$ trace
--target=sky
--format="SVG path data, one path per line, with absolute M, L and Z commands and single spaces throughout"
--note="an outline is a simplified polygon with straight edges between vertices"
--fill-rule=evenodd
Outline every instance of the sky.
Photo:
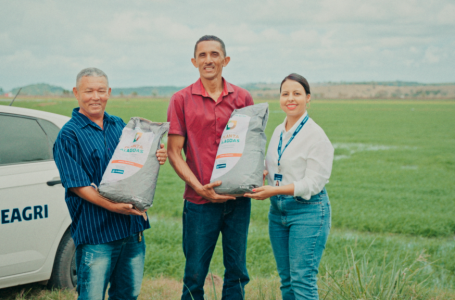
M 195 41 L 205 34 L 216 35 L 224 41 L 231 61 L 222 74 L 230 83 L 241 84 L 256 82 L 279 82 L 290 73 L 296 72 L 306 77 L 310 82 L 367 81 L 415 81 L 427 83 L 455 82 L 455 2 L 451 0 L 382 0 L 378 1 L 362 0 L 274 0 L 190 0 L 162 0 L 134 1 L 100 0 L 82 1 L 0 0 L 0 87 L 6 90 L 25 85 L 44 82 L 70 89 L 74 86 L 77 73 L 85 67 L 98 67 L 107 73 L 111 87 L 129 87 L 165 85 L 186 86 L 198 80 L 198 72 L 191 63 Z

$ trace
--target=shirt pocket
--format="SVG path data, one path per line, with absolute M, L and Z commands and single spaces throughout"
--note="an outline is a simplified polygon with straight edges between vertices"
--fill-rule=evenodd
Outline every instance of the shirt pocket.
M 92 148 L 90 154 L 90 162 L 87 166 L 87 167 L 91 181 L 97 185 L 101 182 L 102 175 L 103 175 L 107 165 L 104 160 L 104 149 L 94 148 Z

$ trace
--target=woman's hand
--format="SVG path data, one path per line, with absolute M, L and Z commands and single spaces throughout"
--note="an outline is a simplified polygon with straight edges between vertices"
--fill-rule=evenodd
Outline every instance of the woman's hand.
M 267 174 L 268 176 L 268 171 L 266 170 L 264 170 L 263 173 L 263 186 L 265 186 L 265 181 Z
M 269 198 L 278 194 L 276 190 L 277 188 L 270 186 L 266 185 L 268 186 L 264 186 L 257 188 L 253 189 L 253 193 L 246 193 L 245 192 L 244 197 L 247 197 L 258 200 L 263 200 Z
M 161 165 L 162 165 L 166 162 L 167 158 L 168 157 L 166 148 L 163 147 L 165 146 L 164 144 L 160 144 L 160 148 L 162 149 L 157 150 L 156 155 L 160 164 Z

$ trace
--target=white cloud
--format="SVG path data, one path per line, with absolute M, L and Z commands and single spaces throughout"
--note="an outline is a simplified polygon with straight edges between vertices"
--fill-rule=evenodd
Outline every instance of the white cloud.
M 437 16 L 437 19 L 439 24 L 448 25 L 455 25 L 455 5 L 451 3 L 448 3 L 444 5 Z
M 190 62 L 195 41 L 204 34 L 213 34 L 222 38 L 232 59 L 225 71 L 226 78 L 234 83 L 262 81 L 279 81 L 290 72 L 300 72 L 312 81 L 346 80 L 359 81 L 396 79 L 429 82 L 442 82 L 455 81 L 453 56 L 455 23 L 455 6 L 448 0 L 425 1 L 421 0 L 397 1 L 348 0 L 342 1 L 253 0 L 247 1 L 233 0 L 220 2 L 204 0 L 182 1 L 173 0 L 135 1 L 42 1 L 20 0 L 2 3 L 3 16 L 0 20 L 0 86 L 7 89 L 29 83 L 46 82 L 70 88 L 78 71 L 86 66 L 97 66 L 106 71 L 113 86 L 165 85 L 185 85 L 195 81 L 198 75 Z
M 425 52 L 424 60 L 422 61 L 427 62 L 433 64 L 433 63 L 437 63 L 440 61 L 439 50 L 435 47 L 429 47 Z

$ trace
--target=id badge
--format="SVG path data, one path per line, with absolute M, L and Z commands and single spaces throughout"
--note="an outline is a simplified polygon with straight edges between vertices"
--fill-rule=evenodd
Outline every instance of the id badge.
M 281 186 L 283 175 L 281 174 L 275 173 L 274 178 L 274 186 Z

